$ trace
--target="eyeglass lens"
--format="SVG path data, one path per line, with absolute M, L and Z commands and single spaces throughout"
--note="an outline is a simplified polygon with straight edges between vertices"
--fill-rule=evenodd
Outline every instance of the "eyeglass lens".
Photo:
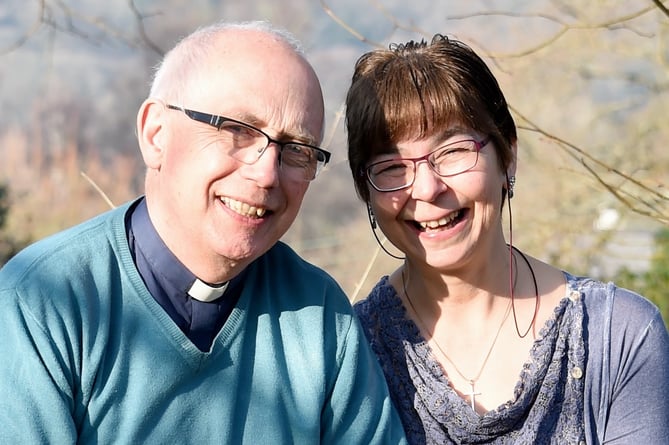
M 265 134 L 254 128 L 228 121 L 220 125 L 219 132 L 225 143 L 230 149 L 229 155 L 242 162 L 249 164 L 256 162 L 266 150 L 270 143 L 270 139 Z M 323 155 L 312 147 L 293 142 L 281 144 L 280 149 L 279 161 L 282 172 L 292 179 L 309 181 L 315 178 L 319 170 L 326 161 Z

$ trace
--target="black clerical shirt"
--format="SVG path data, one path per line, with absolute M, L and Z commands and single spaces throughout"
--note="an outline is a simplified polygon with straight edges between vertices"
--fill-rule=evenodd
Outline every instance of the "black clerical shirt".
M 150 293 L 188 338 L 202 351 L 209 351 L 213 342 L 238 300 L 242 289 L 243 272 L 230 281 L 222 296 L 214 301 L 208 302 L 199 301 L 189 296 L 188 291 L 197 277 L 184 266 L 167 247 L 158 234 L 149 217 L 145 199 L 142 198 L 130 208 L 126 217 L 126 228 L 129 245 L 136 267 Z

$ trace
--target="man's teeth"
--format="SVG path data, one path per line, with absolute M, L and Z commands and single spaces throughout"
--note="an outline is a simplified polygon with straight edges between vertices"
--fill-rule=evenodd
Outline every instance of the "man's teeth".
M 241 215 L 254 218 L 259 218 L 263 217 L 266 212 L 266 209 L 248 205 L 248 204 L 238 201 L 232 199 L 227 197 L 222 197 L 221 200 L 224 204 L 232 210 Z
M 448 217 L 444 217 L 438 220 L 423 222 L 419 223 L 422 229 L 435 229 L 439 227 L 447 225 L 455 219 L 458 213 L 451 213 Z

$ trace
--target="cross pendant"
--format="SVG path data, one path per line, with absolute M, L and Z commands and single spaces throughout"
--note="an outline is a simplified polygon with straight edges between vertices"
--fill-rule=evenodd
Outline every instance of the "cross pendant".
M 470 397 L 470 403 L 472 410 L 476 411 L 475 405 L 476 405 L 475 399 L 476 395 L 481 395 L 481 393 L 479 393 L 475 392 L 475 381 L 471 380 L 468 382 L 471 387 L 471 391 L 470 392 L 465 394 L 465 395 Z

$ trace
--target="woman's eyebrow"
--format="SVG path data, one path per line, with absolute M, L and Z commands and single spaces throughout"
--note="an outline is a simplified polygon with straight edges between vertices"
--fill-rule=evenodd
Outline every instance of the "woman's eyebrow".
M 451 126 L 446 129 L 440 133 L 438 138 L 434 138 L 439 141 L 438 144 L 440 144 L 457 135 L 470 136 L 471 130 L 467 128 L 460 126 Z

